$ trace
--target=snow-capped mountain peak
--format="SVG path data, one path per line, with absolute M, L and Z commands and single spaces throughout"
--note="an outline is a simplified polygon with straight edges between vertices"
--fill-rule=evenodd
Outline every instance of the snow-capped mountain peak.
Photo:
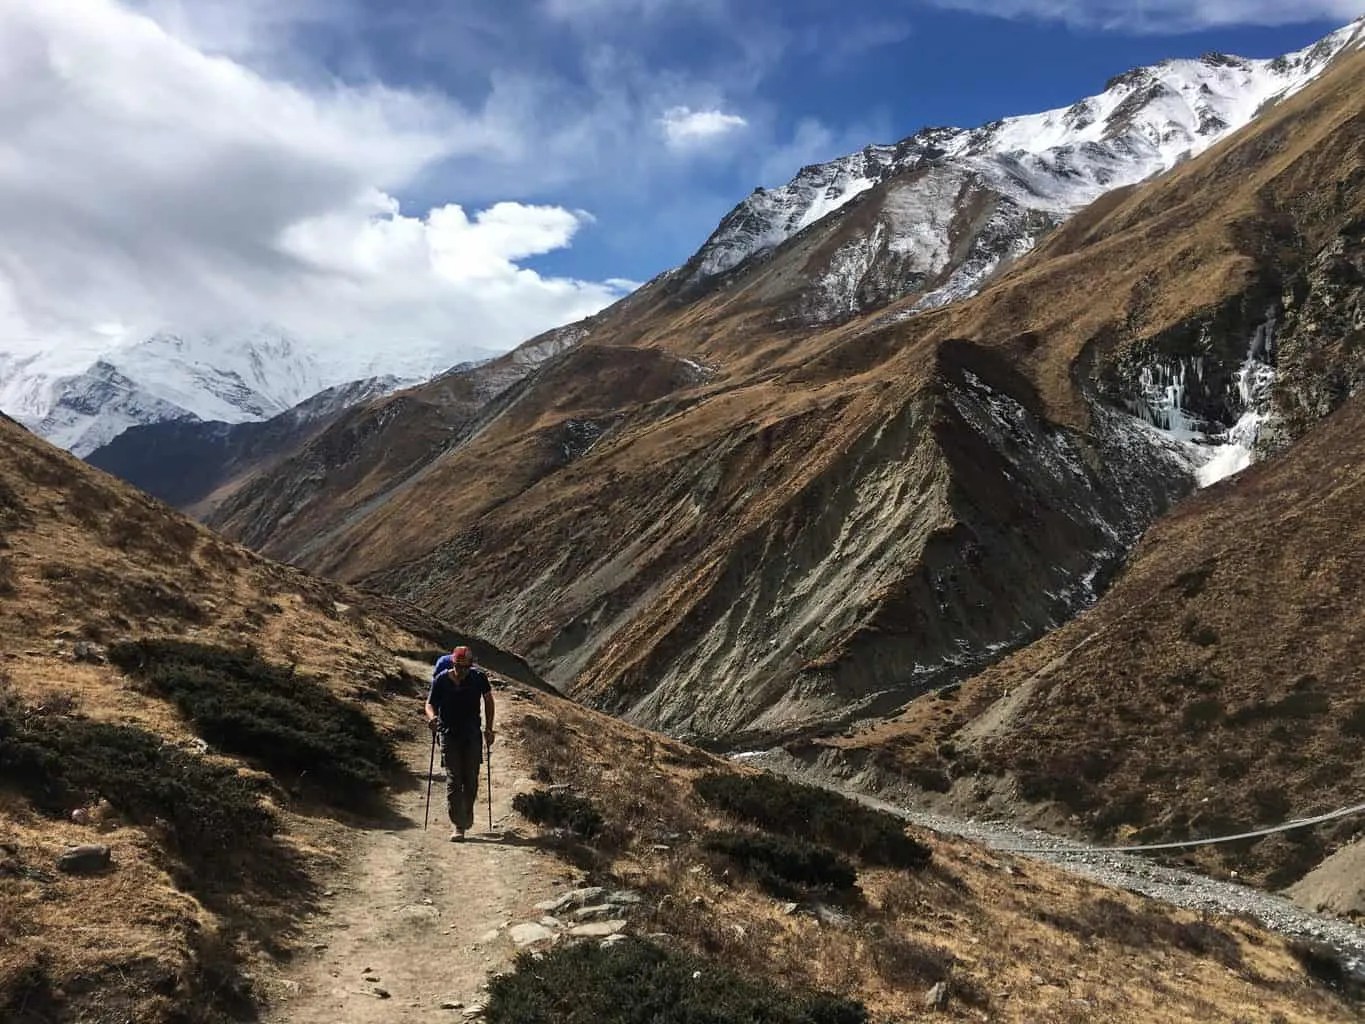
M 697 282 L 728 271 L 755 254 L 770 250 L 873 188 L 912 171 L 941 168 L 950 176 L 971 175 L 973 184 L 989 187 L 1026 210 L 1058 217 L 1069 216 L 1111 189 L 1140 182 L 1200 153 L 1251 121 L 1266 105 L 1294 94 L 1314 79 L 1344 50 L 1365 46 L 1365 19 L 1361 19 L 1303 50 L 1270 60 L 1254 60 L 1214 53 L 1195 59 L 1176 59 L 1126 72 L 1110 80 L 1103 92 L 1059 109 L 1007 118 L 973 129 L 929 127 L 893 146 L 872 146 L 829 162 L 803 168 L 791 182 L 773 189 L 758 188 L 725 217 L 691 262 L 691 279 Z M 968 294 L 983 277 L 977 272 L 957 281 L 924 303 L 931 306 Z M 925 174 L 928 189 L 943 184 Z M 997 263 L 978 261 L 988 274 Z M 935 247 L 948 248 L 950 239 L 939 238 Z M 894 246 L 895 238 L 883 235 L 882 242 Z M 946 202 L 957 201 L 948 189 Z

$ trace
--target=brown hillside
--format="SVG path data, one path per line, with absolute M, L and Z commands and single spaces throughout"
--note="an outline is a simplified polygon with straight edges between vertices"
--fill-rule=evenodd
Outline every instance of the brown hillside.
M 593 324 L 583 343 L 526 380 L 486 413 L 480 428 L 363 505 L 349 488 L 351 448 L 297 476 L 263 477 L 226 525 L 309 569 L 373 585 L 460 620 L 522 650 L 562 686 L 636 720 L 710 738 L 818 729 L 898 708 L 928 688 L 962 678 L 1075 614 L 1118 567 L 1141 531 L 1193 483 L 1155 447 L 1142 443 L 1122 418 L 1093 404 L 1131 400 L 1142 366 L 1201 355 L 1207 386 L 1194 399 L 1212 416 L 1228 416 L 1228 386 L 1256 330 L 1275 320 L 1288 437 L 1339 403 L 1362 371 L 1349 311 L 1358 302 L 1365 186 L 1360 103 L 1365 55 L 1354 53 L 1312 86 L 1177 172 L 1095 205 L 977 299 L 905 319 L 909 299 L 835 327 L 809 327 L 780 296 L 795 296 L 826 231 L 841 231 L 842 217 L 829 218 L 702 294 L 681 293 L 676 275 L 666 275 Z M 292 502 L 301 481 L 314 489 L 311 503 Z M 624 373 L 611 372 L 601 357 L 610 351 Z M 326 481 L 340 472 L 336 503 Z
M 277 1019 L 338 1019 L 337 1005 L 366 1007 L 355 1020 L 418 1019 L 438 1003 L 408 1004 L 418 979 L 468 986 L 510 945 L 499 928 L 475 941 L 469 925 L 494 913 L 534 912 L 499 872 L 535 870 L 537 893 L 550 885 L 543 851 L 558 849 L 593 882 L 643 894 L 629 928 L 770 988 L 817 986 L 863 1001 L 881 1018 L 917 1013 L 933 983 L 945 981 L 950 1015 L 1008 1020 L 1078 1020 L 1097 1013 L 1114 1022 L 1238 1018 L 1263 1010 L 1291 1022 L 1351 1020 L 1352 1007 L 1312 978 L 1287 943 L 1244 920 L 1203 919 L 958 843 L 927 838 L 932 864 L 908 873 L 857 860 L 857 892 L 800 899 L 792 911 L 705 850 L 706 831 L 741 825 L 700 800 L 692 783 L 701 772 L 750 777 L 750 773 L 670 739 L 640 731 L 529 686 L 510 686 L 501 701 L 500 800 L 509 761 L 530 775 L 511 784 L 523 794 L 543 783 L 565 783 L 600 806 L 607 828 L 586 847 L 553 833 L 496 847 L 456 849 L 413 826 L 421 794 L 402 793 L 392 818 L 379 809 L 339 810 L 320 787 L 200 744 L 197 731 L 147 677 L 113 667 L 121 638 L 171 637 L 217 648 L 253 642 L 269 660 L 295 665 L 294 683 L 362 714 L 401 751 L 401 764 L 425 770 L 426 734 L 412 727 L 417 700 L 398 655 L 454 639 L 421 613 L 263 562 L 0 420 L 0 536 L 3 547 L 0 635 L 7 653 L 0 693 L 0 850 L 0 1018 L 20 1024 L 129 1020 L 153 1022 L 255 1019 L 267 993 Z M 148 819 L 137 794 L 158 781 L 132 776 L 77 824 L 59 801 L 55 814 L 11 744 L 75 729 L 97 737 L 145 735 L 178 788 L 163 818 Z M 405 968 L 393 951 L 423 956 L 421 926 L 444 908 L 454 914 L 460 976 L 441 979 Z M 243 845 L 241 834 L 221 834 L 229 858 L 186 844 L 194 807 L 210 818 L 263 807 L 274 817 L 272 830 Z M 113 848 L 111 871 L 71 877 L 51 867 L 64 845 L 95 840 Z M 362 922 L 375 945 L 359 948 L 341 931 L 362 905 L 381 919 Z M 479 643 L 481 661 L 536 684 L 516 659 Z M 384 916 L 429 889 L 434 878 L 447 883 L 393 927 Z M 404 996 L 384 1003 L 378 978 L 355 965 L 384 963 L 383 983 Z M 443 857 L 488 865 L 476 883 Z M 399 873 L 375 879 L 363 870 L 378 862 Z M 332 962 L 354 966 L 343 979 L 328 970 Z M 292 955 L 294 980 L 275 976 Z M 52 784 L 72 765 L 53 764 Z M 114 762 L 123 748 L 98 746 Z M 207 793 L 186 783 L 214 781 Z
M 459 638 L 413 607 L 375 599 L 258 558 L 47 444 L 0 416 L 0 774 L 0 1020 L 21 1022 L 64 1020 L 212 1020 L 249 1011 L 256 997 L 244 971 L 257 957 L 287 949 L 299 918 L 316 904 L 318 874 L 334 861 L 333 821 L 357 821 L 353 797 L 307 778 L 329 766 L 321 757 L 300 775 L 275 769 L 280 752 L 264 749 L 244 761 L 214 743 L 205 748 L 177 703 L 110 663 L 120 642 L 176 639 L 214 652 L 250 646 L 338 722 L 373 721 L 371 744 L 389 744 L 412 735 L 415 685 L 398 660 Z M 113 870 L 92 877 L 68 876 L 53 867 L 66 845 L 101 842 L 112 848 Z M 474 638 L 482 662 L 510 677 L 539 682 L 520 660 Z M 72 742 L 54 762 L 34 761 L 51 741 Z M 68 817 L 78 807 L 91 814 L 86 824 Z M 262 823 L 259 805 L 274 817 Z
M 912 706 L 903 718 L 834 744 L 846 771 L 861 769 L 880 786 L 906 780 L 950 790 L 955 803 L 987 800 L 1003 809 L 1022 801 L 1045 801 L 1062 813 L 1048 819 L 1104 838 L 1155 842 L 1234 833 L 1359 803 L 1365 782 L 1359 750 L 1365 731 L 1365 673 L 1359 658 L 1365 634 L 1365 399 L 1355 398 L 1289 451 L 1185 502 L 1150 530 L 1115 586 L 1090 612 L 965 684 L 957 700 Z M 1218 848 L 1203 859 L 1276 887 L 1287 885 L 1359 832 L 1360 820 L 1347 819 L 1311 830 Z M 1340 898 L 1317 899 L 1344 907 L 1359 905 L 1362 882 L 1343 876 Z
M 600 834 L 585 841 L 545 828 L 541 838 L 584 873 L 583 883 L 639 892 L 646 898 L 630 918 L 630 930 L 757 980 L 770 990 L 821 988 L 866 1004 L 873 1022 L 935 1019 L 1064 1022 L 1310 1021 L 1352 1019 L 1356 1009 L 1312 987 L 1280 937 L 1267 936 L 1247 920 L 1199 915 L 1103 888 L 1052 867 L 928 834 L 912 834 L 932 852 L 927 866 L 888 868 L 853 853 L 857 891 L 842 897 L 798 892 L 776 897 L 736 865 L 707 851 L 706 840 L 718 832 L 763 830 L 702 798 L 697 781 L 717 776 L 754 781 L 762 776 L 659 735 L 645 732 L 578 706 L 536 697 L 516 704 L 508 721 L 532 772 L 523 792 L 554 784 L 588 800 L 604 819 Z M 851 835 L 855 808 L 831 793 L 821 801 Z M 940 1015 L 926 1011 L 926 995 L 941 981 L 948 993 Z M 629 997 L 647 999 L 649 979 L 632 975 Z M 780 786 L 770 809 L 780 816 L 787 808 Z M 810 827 L 791 836 L 829 842 Z

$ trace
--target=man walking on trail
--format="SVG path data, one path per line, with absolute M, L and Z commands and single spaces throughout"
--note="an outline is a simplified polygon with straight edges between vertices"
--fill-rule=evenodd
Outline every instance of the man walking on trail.
M 467 646 L 458 646 L 437 661 L 433 671 L 433 678 L 425 709 L 431 731 L 441 730 L 443 741 L 443 760 L 446 768 L 448 813 L 454 829 L 450 837 L 452 842 L 463 840 L 466 832 L 473 824 L 483 746 L 491 747 L 494 740 L 494 703 L 488 676 L 473 664 L 473 654 Z M 483 704 L 484 719 L 481 738 L 479 701 Z

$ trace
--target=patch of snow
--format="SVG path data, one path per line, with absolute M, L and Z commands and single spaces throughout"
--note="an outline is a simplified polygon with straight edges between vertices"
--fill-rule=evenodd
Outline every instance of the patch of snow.
M 1272 364 L 1275 353 L 1275 320 L 1270 316 L 1252 335 L 1245 358 L 1233 379 L 1234 396 L 1229 396 L 1239 413 L 1236 421 L 1230 426 L 1211 423 L 1191 413 L 1186 404 L 1186 392 L 1191 375 L 1203 379 L 1205 363 L 1202 357 L 1190 357 L 1170 363 L 1156 363 L 1143 367 L 1140 373 L 1140 394 L 1129 409 L 1167 443 L 1176 442 L 1201 489 L 1245 470 L 1255 461 L 1255 447 L 1262 428 L 1273 419 L 1268 407 L 1276 373 Z

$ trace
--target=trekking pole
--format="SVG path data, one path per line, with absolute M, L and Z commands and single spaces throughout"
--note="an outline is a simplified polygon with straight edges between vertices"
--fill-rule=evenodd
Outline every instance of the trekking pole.
M 426 830 L 429 824 L 430 805 L 432 784 L 437 737 L 435 730 L 432 730 L 432 739 L 431 756 L 429 765 L 427 794 L 426 801 L 426 815 L 424 821 L 424 830 Z
M 486 748 L 487 776 L 488 798 L 488 810 L 489 832 L 493 833 L 492 800 L 492 788 L 491 747 L 490 743 Z

